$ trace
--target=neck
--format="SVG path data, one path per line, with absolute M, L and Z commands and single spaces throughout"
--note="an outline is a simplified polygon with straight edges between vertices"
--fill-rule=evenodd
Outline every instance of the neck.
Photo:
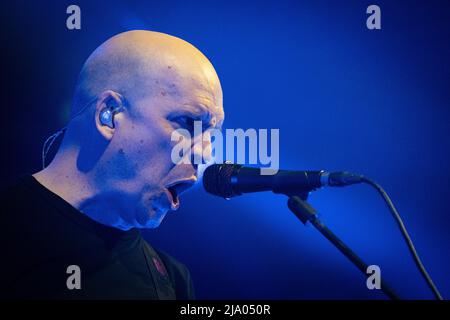
M 54 159 L 49 166 L 33 175 L 34 178 L 47 189 L 56 194 L 78 210 L 88 216 L 92 219 L 102 224 L 124 230 L 128 230 L 131 227 L 123 223 L 117 210 L 121 209 L 120 203 L 117 203 L 118 196 L 110 192 L 102 192 L 92 183 L 94 174 L 93 172 L 84 172 L 77 169 L 77 161 L 79 154 L 78 150 L 74 148 L 69 149 L 59 150 Z
M 81 203 L 90 198 L 96 193 L 91 183 L 90 184 L 88 174 L 82 172 L 77 169 L 76 160 L 79 152 L 74 148 L 59 150 L 52 163 L 44 169 L 34 174 L 33 177 L 41 184 L 48 189 L 62 198 L 74 207 L 79 209 Z

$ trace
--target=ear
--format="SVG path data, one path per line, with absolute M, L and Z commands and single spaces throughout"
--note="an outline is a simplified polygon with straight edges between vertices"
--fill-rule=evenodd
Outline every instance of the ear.
M 108 90 L 101 93 L 98 100 L 97 100 L 94 117 L 95 124 L 98 131 L 106 140 L 111 140 L 115 132 L 118 121 L 120 117 L 117 116 L 118 110 L 122 109 L 124 104 L 124 100 L 122 96 L 116 92 L 111 90 Z M 114 125 L 113 127 L 103 124 L 100 119 L 101 113 L 106 110 L 111 110 L 112 122 Z M 114 113 L 113 110 L 117 110 Z

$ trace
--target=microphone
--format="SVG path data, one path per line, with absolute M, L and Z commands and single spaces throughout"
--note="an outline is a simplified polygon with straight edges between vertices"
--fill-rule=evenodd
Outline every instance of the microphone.
M 301 171 L 279 170 L 275 175 L 261 175 L 261 168 L 244 167 L 243 165 L 223 163 L 225 164 L 214 164 L 206 168 L 203 175 L 203 186 L 207 192 L 227 199 L 236 196 L 246 193 L 268 191 L 290 195 L 301 193 L 307 193 L 326 186 L 345 186 L 363 182 L 365 178 L 361 175 L 345 172 L 328 172 L 323 170 L 317 171 Z

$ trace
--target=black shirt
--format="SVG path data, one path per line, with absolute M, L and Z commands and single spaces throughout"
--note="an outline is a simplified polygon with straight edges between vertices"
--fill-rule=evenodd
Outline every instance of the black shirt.
M 5 298 L 58 299 L 194 299 L 194 294 L 192 280 L 186 267 L 168 255 L 151 247 L 142 237 L 138 229 L 123 231 L 98 223 L 76 209 L 60 197 L 47 189 L 32 176 L 23 176 L 17 182 L 0 192 L 0 242 L 2 246 L 0 258 L 0 297 Z M 81 285 L 80 289 L 72 288 L 77 282 Z M 80 272 L 74 271 L 78 267 Z

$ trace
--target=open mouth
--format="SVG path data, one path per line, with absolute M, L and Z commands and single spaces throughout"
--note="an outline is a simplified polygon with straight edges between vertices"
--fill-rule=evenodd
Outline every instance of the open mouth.
M 176 210 L 178 209 L 180 205 L 180 201 L 179 196 L 184 192 L 190 188 L 192 187 L 195 182 L 195 180 L 184 180 L 186 181 L 182 181 L 174 183 L 167 187 L 168 192 L 170 195 L 169 199 L 171 203 L 171 208 L 172 210 Z

